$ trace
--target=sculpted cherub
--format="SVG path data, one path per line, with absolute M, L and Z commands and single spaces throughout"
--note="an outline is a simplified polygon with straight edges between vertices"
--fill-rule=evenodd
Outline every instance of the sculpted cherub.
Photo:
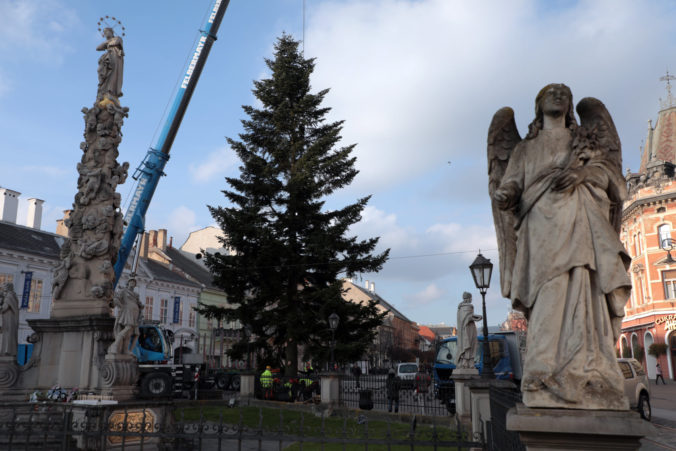
M 571 90 L 563 84 L 550 84 L 540 91 L 535 100 L 535 116 L 524 139 L 519 136 L 511 108 L 503 108 L 496 113 L 489 128 L 488 143 L 489 187 L 500 256 L 501 289 L 503 296 L 511 299 L 513 308 L 524 312 L 529 321 L 526 355 L 522 380 L 523 402 L 529 407 L 544 407 L 623 410 L 629 408 L 623 393 L 623 379 L 617 366 L 614 347 L 631 287 L 627 271 L 630 260 L 619 238 L 622 202 L 627 192 L 622 174 L 620 141 L 611 117 L 603 103 L 593 98 L 582 99 L 576 108 L 582 122 L 579 127 L 575 117 Z

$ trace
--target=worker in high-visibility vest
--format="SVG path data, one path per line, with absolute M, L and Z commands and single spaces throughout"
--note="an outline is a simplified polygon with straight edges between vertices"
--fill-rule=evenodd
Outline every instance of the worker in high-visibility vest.
M 271 397 L 272 393 L 273 378 L 270 365 L 265 367 L 267 368 L 263 372 L 260 377 L 260 381 L 261 387 L 264 391 L 264 396 L 266 399 Z

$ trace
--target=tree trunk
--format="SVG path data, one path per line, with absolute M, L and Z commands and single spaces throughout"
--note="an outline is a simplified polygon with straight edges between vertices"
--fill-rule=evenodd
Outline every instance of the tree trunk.
M 298 372 L 298 347 L 296 341 L 292 341 L 287 344 L 285 351 L 286 359 L 285 372 L 285 376 L 290 377 L 296 377 Z

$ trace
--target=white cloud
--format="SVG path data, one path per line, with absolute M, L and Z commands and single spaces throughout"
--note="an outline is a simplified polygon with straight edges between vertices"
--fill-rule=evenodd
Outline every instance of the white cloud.
M 538 89 L 550 82 L 562 81 L 570 85 L 577 100 L 590 94 L 605 101 L 614 117 L 623 142 L 638 143 L 644 132 L 644 123 L 636 123 L 636 114 L 652 117 L 656 109 L 658 92 L 644 87 L 637 89 L 637 80 L 660 87 L 657 79 L 673 59 L 676 43 L 671 37 L 674 13 L 665 2 L 645 4 L 628 1 L 583 1 L 560 7 L 533 0 L 474 2 L 453 2 L 446 0 L 351 0 L 324 2 L 310 9 L 305 54 L 318 57 L 312 84 L 315 90 L 331 87 L 326 103 L 334 119 L 346 119 L 343 135 L 345 143 L 356 143 L 357 165 L 361 172 L 353 187 L 370 192 L 401 183 L 449 161 L 468 159 L 484 161 L 486 133 L 493 113 L 504 105 L 514 106 L 522 135 L 532 118 L 533 100 Z M 485 185 L 485 162 L 472 168 L 470 183 Z
M 172 210 L 166 222 L 165 223 L 170 235 L 174 238 L 174 243 L 180 243 L 184 242 L 190 232 L 203 228 L 196 224 L 196 213 L 188 207 L 182 205 Z
M 203 162 L 198 164 L 190 164 L 189 171 L 194 181 L 200 183 L 206 183 L 216 176 L 225 176 L 225 173 L 238 164 L 239 160 L 234 152 L 229 148 L 223 148 L 209 154 Z
M 440 289 L 437 285 L 433 283 L 424 288 L 423 290 L 413 294 L 408 295 L 404 295 L 404 298 L 411 307 L 430 304 L 436 301 L 443 299 L 447 294 L 445 290 Z
M 0 0 L 0 55 L 11 55 L 15 58 L 27 57 L 33 59 L 40 59 L 51 63 L 63 61 L 63 54 L 70 50 L 61 36 L 77 24 L 79 20 L 74 10 L 67 7 L 59 1 L 53 0 L 42 0 L 38 2 L 19 0 Z
M 387 213 L 373 206 L 367 206 L 364 210 L 361 221 L 353 226 L 351 231 L 361 238 L 380 237 L 378 248 L 379 252 L 390 247 L 390 259 L 378 274 L 378 278 L 402 281 L 433 281 L 453 273 L 467 275 L 469 265 L 479 251 L 491 253 L 497 248 L 495 234 L 492 227 L 471 224 L 467 225 L 456 223 L 437 223 L 422 231 L 400 225 L 396 215 Z

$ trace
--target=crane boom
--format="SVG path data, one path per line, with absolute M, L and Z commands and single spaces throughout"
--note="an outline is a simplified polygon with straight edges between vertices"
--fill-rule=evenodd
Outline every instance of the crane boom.
M 186 69 L 177 91 L 163 127 L 155 144 L 148 151 L 144 159 L 135 172 L 133 177 L 138 183 L 124 218 L 126 226 L 121 239 L 121 243 L 114 269 L 116 286 L 137 236 L 144 231 L 145 215 L 149 205 L 169 157 L 170 150 L 213 43 L 217 39 L 216 35 L 230 0 L 212 0 L 209 14 L 194 48 L 191 60 Z

